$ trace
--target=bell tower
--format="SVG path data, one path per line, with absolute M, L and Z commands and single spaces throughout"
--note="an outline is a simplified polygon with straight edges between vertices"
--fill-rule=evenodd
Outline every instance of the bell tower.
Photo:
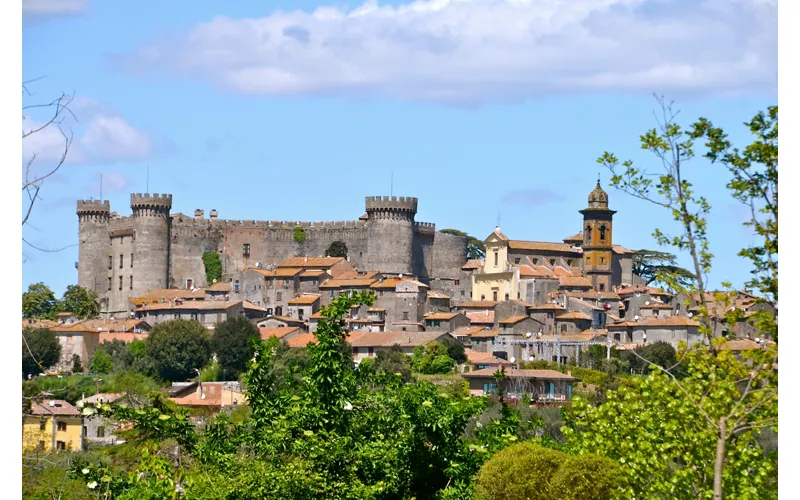
M 616 211 L 608 209 L 608 194 L 601 188 L 599 176 L 597 185 L 588 198 L 588 207 L 580 211 L 583 216 L 583 268 L 585 276 L 591 280 L 594 290 L 599 291 L 610 291 L 612 268 L 613 247 L 612 240 L 612 219 Z

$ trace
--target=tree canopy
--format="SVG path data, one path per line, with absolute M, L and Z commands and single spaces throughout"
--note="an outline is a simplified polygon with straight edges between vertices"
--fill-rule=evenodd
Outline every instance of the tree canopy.
M 222 276 L 222 263 L 218 252 L 205 252 L 202 258 L 206 276 L 206 281 L 208 285 L 215 283 L 220 281 Z
M 208 331 L 201 323 L 191 320 L 175 319 L 158 324 L 153 327 L 146 340 L 147 354 L 154 364 L 154 368 L 161 378 L 168 381 L 184 381 L 198 374 L 195 370 L 200 370 L 207 364 L 211 354 L 210 341 Z
M 440 231 L 442 234 L 446 234 L 465 237 L 467 238 L 467 259 L 483 259 L 485 256 L 485 243 L 479 239 L 469 235 L 462 231 L 454 229 L 444 229 Z
M 677 257 L 672 253 L 655 250 L 640 249 L 634 252 L 633 259 L 633 273 L 642 278 L 646 285 L 657 283 L 663 283 L 660 276 L 674 276 L 682 286 L 690 286 L 695 280 L 694 274 L 690 271 L 683 268 L 677 265 Z
M 29 284 L 28 290 L 22 294 L 22 312 L 24 318 L 46 319 L 55 320 L 58 312 L 58 302 L 52 290 L 42 282 L 40 283 Z
M 23 329 L 22 333 L 23 337 L 22 354 L 22 372 L 23 376 L 32 375 L 38 375 L 54 365 L 59 361 L 61 354 L 61 346 L 54 333 L 46 329 Z
M 338 257 L 347 258 L 348 250 L 347 245 L 342 241 L 333 241 L 326 251 L 326 255 L 329 257 Z
M 258 329 L 246 318 L 241 315 L 228 318 L 216 326 L 211 341 L 211 349 L 215 354 L 221 370 L 220 376 L 225 380 L 235 380 L 238 375 L 246 369 L 248 361 L 252 359 L 254 352 L 254 342 L 260 338 Z
M 66 289 L 59 304 L 60 312 L 69 312 L 79 319 L 88 319 L 97 318 L 100 312 L 99 308 L 98 295 L 96 291 L 87 289 L 76 285 L 69 285 Z

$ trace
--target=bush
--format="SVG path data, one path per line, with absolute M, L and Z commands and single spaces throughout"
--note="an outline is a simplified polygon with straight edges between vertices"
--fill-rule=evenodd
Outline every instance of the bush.
M 111 373 L 114 369 L 114 362 L 112 356 L 102 349 L 97 349 L 93 355 L 90 363 L 89 370 L 91 373 L 102 374 L 106 374 Z
M 217 252 L 205 252 L 202 258 L 205 270 L 207 284 L 210 285 L 221 280 L 222 274 L 222 265 L 220 257 Z
M 625 484 L 625 477 L 616 461 L 609 458 L 588 454 L 586 455 L 570 456 L 561 466 L 550 481 L 550 489 L 552 497 L 564 500 L 610 500 L 618 497 Z
M 147 350 L 147 357 L 151 359 L 155 370 L 164 381 L 184 381 L 197 374 L 196 370 L 200 369 L 207 364 L 211 354 L 210 341 L 207 330 L 201 323 L 191 320 L 175 319 L 154 326 L 146 341 Z
M 22 333 L 23 337 L 22 350 L 22 372 L 23 376 L 32 375 L 37 375 L 54 365 L 59 361 L 61 354 L 61 346 L 57 338 L 51 331 L 44 329 L 33 330 L 29 329 L 23 329 Z
M 338 257 L 347 258 L 348 249 L 346 245 L 343 241 L 333 241 L 326 251 L 326 255 L 330 257 Z
M 249 320 L 242 316 L 228 318 L 216 327 L 211 340 L 211 347 L 217 358 L 221 371 L 222 379 L 235 380 L 238 375 L 246 369 L 247 362 L 253 358 L 254 351 L 251 341 L 260 339 L 259 331 Z
M 530 443 L 520 443 L 508 447 L 497 453 L 482 466 L 477 476 L 477 489 L 479 498 L 490 500 L 548 500 L 555 498 L 550 494 L 549 485 L 550 478 L 554 476 L 567 456 L 563 453 Z
M 301 244 L 305 241 L 307 236 L 303 228 L 299 226 L 298 226 L 294 228 L 293 234 L 293 238 L 296 243 Z
M 200 382 L 215 382 L 220 380 L 221 368 L 220 364 L 216 362 L 212 362 L 201 370 L 199 377 Z

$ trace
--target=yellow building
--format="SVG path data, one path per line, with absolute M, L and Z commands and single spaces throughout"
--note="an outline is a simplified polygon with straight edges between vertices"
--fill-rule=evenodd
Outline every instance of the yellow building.
M 23 452 L 29 452 L 37 450 L 48 452 L 54 450 L 77 451 L 82 449 L 83 437 L 83 420 L 78 409 L 64 400 L 44 400 L 40 402 L 33 402 L 29 411 L 23 414 Z
M 519 298 L 519 268 L 508 263 L 508 244 L 510 240 L 496 227 L 493 233 L 484 241 L 486 247 L 485 256 L 482 268 L 472 276 L 472 299 L 483 301 L 499 301 Z

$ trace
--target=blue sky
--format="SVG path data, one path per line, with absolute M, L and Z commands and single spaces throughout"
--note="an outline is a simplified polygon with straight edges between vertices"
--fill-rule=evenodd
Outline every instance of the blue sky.
M 616 211 L 614 241 L 631 249 L 654 248 L 653 228 L 672 229 L 668 213 L 607 187 L 610 174 L 595 162 L 605 150 L 655 168 L 655 158 L 639 149 L 639 135 L 656 125 L 654 92 L 675 100 L 684 126 L 702 115 L 725 129 L 737 144 L 750 139 L 742 122 L 777 102 L 777 3 L 758 0 L 563 0 L 499 1 L 478 0 L 375 3 L 170 1 L 141 3 L 124 0 L 23 0 L 23 78 L 44 78 L 31 84 L 25 103 L 49 101 L 61 92 L 76 93 L 72 108 L 78 121 L 67 121 L 75 137 L 66 165 L 45 183 L 24 238 L 41 247 L 67 249 L 51 254 L 24 247 L 23 286 L 43 280 L 59 294 L 77 279 L 77 198 L 100 198 L 99 179 L 103 176 L 103 195 L 121 215 L 129 215 L 129 193 L 146 191 L 148 164 L 150 192 L 173 193 L 173 212 L 217 209 L 224 219 L 350 220 L 364 213 L 364 196 L 389 194 L 393 175 L 393 194 L 419 197 L 418 219 L 485 237 L 499 223 L 510 238 L 556 241 L 580 231 L 580 213 L 599 173 Z M 748 278 L 748 266 L 735 253 L 756 240 L 740 225 L 747 213 L 726 193 L 724 168 L 697 159 L 688 167 L 691 178 L 712 203 L 710 234 L 715 261 L 711 285 L 727 280 L 739 286 Z M 46 169 L 58 152 L 59 137 L 42 135 L 22 145 L 27 155 L 37 153 L 36 168 Z

